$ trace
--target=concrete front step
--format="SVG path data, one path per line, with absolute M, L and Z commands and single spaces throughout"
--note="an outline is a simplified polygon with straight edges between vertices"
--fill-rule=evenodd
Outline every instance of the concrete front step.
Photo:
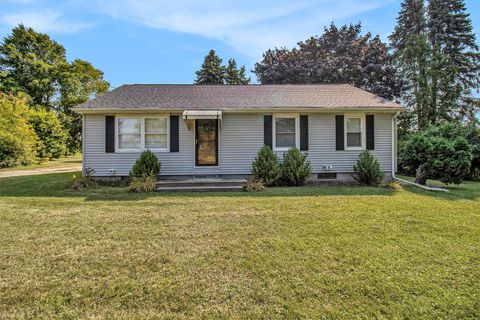
M 191 186 L 173 187 L 169 187 L 159 186 L 161 187 L 157 187 L 157 191 L 160 192 L 211 192 L 216 191 L 214 192 L 235 191 L 241 191 L 243 190 L 243 186 Z
M 238 191 L 242 190 L 245 180 L 241 179 L 191 179 L 187 180 L 165 180 L 157 182 L 157 191 L 168 192 L 170 191 L 175 192 L 182 191 L 186 192 L 193 191 Z

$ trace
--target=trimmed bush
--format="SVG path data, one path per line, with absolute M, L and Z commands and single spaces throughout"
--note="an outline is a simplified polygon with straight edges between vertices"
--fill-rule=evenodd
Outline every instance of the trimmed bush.
M 159 174 L 161 167 L 161 165 L 156 155 L 150 150 L 145 150 L 136 161 L 132 168 L 130 172 L 130 177 L 144 177 L 144 176 L 156 178 Z
M 132 178 L 129 185 L 129 190 L 135 192 L 152 192 L 156 190 L 156 183 L 157 181 L 156 176 L 152 176 L 144 175 L 145 176 L 136 177 L 132 177 Z
M 260 192 L 265 190 L 265 187 L 262 181 L 263 180 L 258 180 L 252 177 L 249 177 L 243 187 L 243 190 L 247 192 Z
M 354 172 L 353 177 L 359 184 L 366 185 L 370 185 L 377 186 L 381 184 L 384 176 L 381 170 L 380 165 L 376 158 L 367 150 L 365 150 L 360 154 L 356 164 L 355 164 L 353 168 Z
M 283 161 L 281 165 L 281 184 L 289 186 L 298 186 L 303 185 L 310 174 L 311 170 L 310 162 L 306 160 L 308 154 L 304 153 L 302 154 L 298 148 L 292 147 L 284 154 Z
M 260 180 L 267 186 L 276 185 L 279 179 L 280 175 L 280 167 L 278 163 L 278 158 L 269 146 L 265 145 L 260 149 L 257 157 L 254 160 L 252 164 L 252 169 L 251 176 L 256 180 Z

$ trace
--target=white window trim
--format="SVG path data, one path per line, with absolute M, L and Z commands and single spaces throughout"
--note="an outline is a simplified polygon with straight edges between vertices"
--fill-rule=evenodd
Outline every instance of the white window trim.
M 344 115 L 344 132 L 345 150 L 365 150 L 366 148 L 366 127 L 365 114 L 363 113 L 349 113 Z M 347 122 L 349 118 L 360 118 L 361 124 L 361 146 L 359 147 L 349 147 L 348 145 L 348 141 L 347 137 L 348 135 L 347 126 Z
M 137 153 L 142 152 L 148 149 L 153 152 L 169 152 L 170 148 L 170 117 L 167 115 L 151 115 L 145 116 L 123 115 L 115 115 L 115 153 Z M 141 123 L 141 137 L 140 141 L 141 143 L 141 147 L 137 149 L 119 149 L 119 131 L 118 133 L 119 124 L 118 123 L 120 119 L 140 119 Z M 165 148 L 145 148 L 145 118 L 152 119 L 152 118 L 159 119 L 166 119 L 167 125 L 166 131 L 167 147 Z
M 276 119 L 290 119 L 294 118 L 295 120 L 295 145 L 298 149 L 300 146 L 300 135 L 299 131 L 300 129 L 299 114 L 290 114 L 284 113 L 286 114 L 273 114 L 272 134 L 273 146 L 273 151 L 287 151 L 291 148 L 289 147 L 277 147 L 276 144 Z

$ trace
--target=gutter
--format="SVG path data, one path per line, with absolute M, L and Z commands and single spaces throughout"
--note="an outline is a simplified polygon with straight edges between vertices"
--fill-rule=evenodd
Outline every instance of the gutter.
M 396 139 L 397 134 L 396 129 L 396 122 L 397 118 L 400 113 L 398 110 L 395 115 L 392 118 L 392 166 L 391 171 L 392 179 L 402 184 L 411 185 L 427 191 L 445 192 L 449 192 L 449 190 L 444 188 L 437 187 L 433 187 L 421 185 L 417 183 L 406 180 L 396 177 L 395 173 L 396 169 L 396 160 L 397 154 L 395 146 Z

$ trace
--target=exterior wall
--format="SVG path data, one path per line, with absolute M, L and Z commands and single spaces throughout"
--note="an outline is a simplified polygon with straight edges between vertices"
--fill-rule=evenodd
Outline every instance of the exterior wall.
M 180 120 L 179 136 L 180 144 L 180 152 L 158 152 L 157 154 L 162 166 L 160 175 L 167 176 L 190 175 L 249 175 L 252 163 L 263 143 L 263 113 L 224 113 L 221 127 L 219 131 L 219 167 L 195 167 L 194 129 L 188 129 L 184 121 Z M 343 173 L 351 173 L 360 151 L 354 150 L 335 151 L 335 113 L 309 113 L 309 147 L 308 156 L 312 166 L 312 173 L 324 172 L 327 165 L 333 166 L 332 172 Z M 140 153 L 105 153 L 105 114 L 86 114 L 84 118 L 84 168 L 93 168 L 96 176 L 126 176 Z M 375 115 L 375 148 L 372 152 L 379 161 L 383 171 L 389 173 L 392 167 L 391 124 L 393 113 L 380 113 Z

